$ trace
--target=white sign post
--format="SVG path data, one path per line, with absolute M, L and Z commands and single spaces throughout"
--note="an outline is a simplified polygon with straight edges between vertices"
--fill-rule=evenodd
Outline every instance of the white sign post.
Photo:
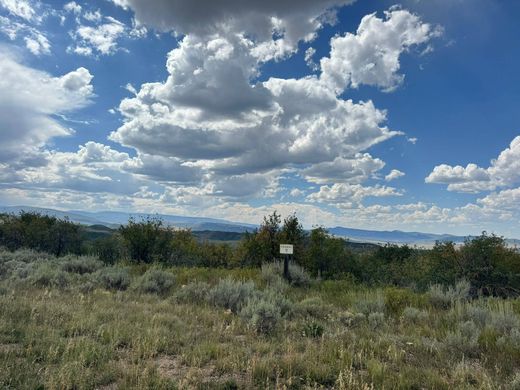
M 289 281 L 290 281 L 289 267 L 289 256 L 293 256 L 293 245 L 289 244 L 280 244 L 280 254 L 285 255 L 284 258 L 284 278 Z
M 280 244 L 280 254 L 291 255 L 293 254 L 293 245 L 287 244 Z

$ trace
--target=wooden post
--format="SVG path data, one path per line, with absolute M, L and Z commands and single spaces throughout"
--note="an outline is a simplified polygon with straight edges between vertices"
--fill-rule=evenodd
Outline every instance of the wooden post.
M 288 281 L 290 281 L 289 264 L 289 255 L 285 255 L 284 258 L 284 278 Z

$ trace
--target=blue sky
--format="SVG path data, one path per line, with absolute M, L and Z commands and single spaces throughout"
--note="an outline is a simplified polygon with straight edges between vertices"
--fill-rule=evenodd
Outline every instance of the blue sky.
M 520 237 L 520 109 L 520 47 L 519 2 L 492 0 L 405 0 L 401 2 L 374 0 L 281 0 L 212 2 L 205 0 L 110 0 L 83 2 L 20 0 L 0 0 L 0 203 L 69 209 L 140 211 L 205 216 L 255 223 L 274 209 L 286 215 L 295 211 L 307 227 L 314 225 L 383 229 L 417 230 L 441 233 L 476 234 L 484 230 L 511 237 Z

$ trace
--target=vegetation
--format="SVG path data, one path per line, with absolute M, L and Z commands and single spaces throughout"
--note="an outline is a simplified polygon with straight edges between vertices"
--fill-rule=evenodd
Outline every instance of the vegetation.
M 87 239 L 79 226 L 45 216 L 1 216 L 0 222 L 0 311 L 0 387 L 8 389 L 216 388 L 359 389 L 383 388 L 392 389 L 511 389 L 520 388 L 520 302 L 519 298 L 520 255 L 506 246 L 501 238 L 484 233 L 458 248 L 450 243 L 439 243 L 431 250 L 389 245 L 353 253 L 343 240 L 331 236 L 321 227 L 306 233 L 293 215 L 282 222 L 277 213 L 265 218 L 259 230 L 246 235 L 238 246 L 197 241 L 189 231 L 172 229 L 155 220 L 133 221 L 110 236 Z M 280 242 L 295 244 L 294 260 L 287 264 L 290 278 L 284 278 L 284 265 L 276 252 Z M 36 226 L 47 226 L 53 233 L 37 232 Z

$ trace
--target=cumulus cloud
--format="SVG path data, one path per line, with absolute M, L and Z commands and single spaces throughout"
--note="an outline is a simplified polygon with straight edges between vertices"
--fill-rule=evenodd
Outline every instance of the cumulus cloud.
M 321 186 L 319 191 L 311 194 L 307 196 L 307 199 L 312 202 L 331 204 L 341 208 L 342 207 L 350 208 L 357 204 L 361 203 L 364 198 L 371 197 L 378 197 L 401 196 L 404 194 L 395 188 L 391 187 L 376 185 L 378 186 L 363 186 L 359 184 L 349 184 L 337 183 L 331 186 Z
M 0 16 L 0 32 L 4 34 L 12 41 L 22 37 L 26 47 L 31 53 L 37 56 L 44 54 L 50 54 L 51 50 L 51 45 L 46 35 L 37 29 L 25 23 L 14 21 L 4 16 Z
M 146 0 L 111 0 L 116 4 L 126 9 L 131 8 L 135 13 L 136 18 L 139 22 L 163 31 L 174 31 L 180 35 L 191 34 L 202 36 L 206 36 L 225 31 L 236 33 L 247 33 L 258 43 L 269 42 L 270 50 L 264 47 L 263 53 L 270 52 L 272 54 L 263 56 L 272 59 L 275 55 L 271 52 L 279 50 L 281 46 L 287 46 L 281 51 L 292 51 L 300 40 L 310 40 L 315 36 L 315 32 L 325 23 L 330 23 L 334 21 L 334 8 L 352 3 L 352 0 L 324 0 L 317 2 L 313 0 L 258 0 L 245 2 L 240 0 L 231 0 L 224 2 L 219 2 L 204 0 L 189 1 L 183 0 L 163 0 L 155 1 L 153 6 Z M 281 41 L 271 45 L 273 35 L 281 36 Z
M 3 76 L 0 80 L 0 144 L 0 162 L 6 162 L 12 165 L 33 155 L 53 137 L 71 135 L 71 130 L 65 127 L 55 119 L 56 115 L 70 112 L 83 107 L 88 104 L 93 93 L 93 88 L 90 83 L 93 77 L 86 68 L 81 68 L 59 77 L 54 77 L 46 73 L 26 66 L 20 63 L 8 52 L 4 50 L 0 56 L 0 72 Z M 42 163 L 40 157 L 33 162 Z
M 38 19 L 37 13 L 31 1 L 25 0 L 0 0 L 0 6 L 6 9 L 10 14 L 23 19 L 27 21 L 37 21 Z
M 115 53 L 118 49 L 118 39 L 124 36 L 126 29 L 125 25 L 121 22 L 111 17 L 105 17 L 105 23 L 94 26 L 88 26 L 82 25 L 78 26 L 74 34 L 75 46 L 68 49 L 76 54 L 88 56 L 93 54 L 110 55 Z M 86 16 L 91 14 L 85 14 Z
M 264 176 L 287 169 L 296 169 L 304 179 L 312 183 L 324 184 L 343 183 L 356 184 L 373 177 L 384 166 L 384 162 L 364 152 L 370 147 L 402 133 L 385 127 L 386 112 L 375 107 L 372 101 L 356 102 L 340 97 L 346 88 L 360 80 L 369 84 L 368 73 L 363 75 L 352 67 L 348 72 L 350 80 L 339 86 L 330 82 L 333 72 L 341 72 L 331 65 L 356 50 L 355 56 L 363 63 L 374 61 L 374 56 L 395 57 L 398 65 L 399 55 L 413 45 L 426 42 L 435 35 L 435 29 L 407 11 L 394 9 L 387 13 L 386 20 L 379 19 L 374 15 L 365 18 L 355 38 L 356 48 L 338 45 L 330 52 L 330 67 L 322 59 L 322 74 L 295 79 L 272 78 L 258 83 L 261 60 L 258 55 L 259 45 L 248 35 L 236 33 L 233 13 L 224 20 L 232 24 L 231 30 L 218 15 L 208 15 L 212 21 L 205 27 L 175 25 L 179 15 L 168 15 L 166 9 L 161 12 L 133 1 L 118 4 L 134 9 L 137 21 L 161 28 L 187 33 L 167 56 L 168 77 L 164 82 L 144 83 L 133 97 L 124 99 L 118 108 L 124 119 L 123 124 L 109 136 L 111 140 L 137 150 L 139 154 L 171 159 L 183 166 L 195 163 L 204 173 L 204 180 L 213 185 L 211 193 L 225 194 L 234 192 L 220 179 L 227 175 L 242 181 L 248 194 L 259 194 L 246 188 L 258 188 L 267 182 Z M 392 79 L 400 67 L 390 60 L 377 66 Z M 321 4 L 318 13 L 315 2 L 307 7 L 312 14 L 324 15 L 333 3 Z M 282 18 L 277 12 L 278 6 L 273 3 L 264 9 L 273 17 Z M 369 46 L 380 42 L 383 54 L 375 53 Z M 178 2 L 170 2 L 163 7 L 177 7 Z M 362 53 L 359 45 L 367 45 Z M 240 15 L 241 4 L 235 11 Z
M 341 91 L 349 87 L 356 88 L 363 84 L 379 87 L 387 91 L 391 91 L 404 81 L 404 75 L 399 74 L 400 65 L 399 56 L 414 46 L 424 44 L 440 34 L 440 29 L 423 22 L 419 17 L 405 10 L 395 8 L 385 12 L 385 18 L 381 19 L 375 14 L 368 15 L 363 18 L 357 30 L 356 34 L 348 33 L 343 36 L 334 37 L 331 41 L 331 56 L 321 60 L 322 80 L 336 90 Z
M 399 178 L 405 176 L 405 173 L 400 171 L 396 169 L 392 169 L 390 173 L 385 176 L 385 181 L 387 181 L 388 182 Z
M 339 157 L 330 162 L 326 162 L 315 164 L 307 168 L 302 170 L 301 174 L 307 181 L 320 184 L 343 182 L 354 183 L 361 183 L 374 176 L 374 174 L 385 166 L 384 162 L 377 158 L 373 158 L 370 154 L 366 153 L 363 154 L 359 153 L 350 159 Z
M 501 152 L 497 158 L 492 160 L 488 168 L 483 168 L 471 163 L 465 167 L 461 166 L 452 166 L 445 164 L 437 165 L 433 170 L 425 179 L 425 183 L 431 183 L 448 184 L 448 191 L 465 192 L 479 192 L 489 190 L 494 190 L 501 187 L 511 187 L 520 183 L 520 136 L 516 136 L 511 142 L 508 148 Z
M 25 37 L 26 46 L 29 51 L 35 55 L 46 54 L 50 54 L 50 50 L 51 46 L 47 38 L 42 33 L 38 33 L 31 37 Z
M 200 168 L 183 162 L 179 159 L 153 155 L 141 154 L 138 157 L 128 160 L 123 164 L 122 168 L 126 171 L 140 175 L 150 179 L 162 182 L 168 182 L 188 184 L 198 184 L 202 178 L 202 172 Z

